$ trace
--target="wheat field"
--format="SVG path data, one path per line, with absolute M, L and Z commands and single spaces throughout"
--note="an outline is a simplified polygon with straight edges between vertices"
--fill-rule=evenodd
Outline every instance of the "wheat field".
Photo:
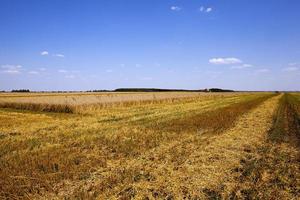
M 22 94 L 4 93 L 0 95 L 0 199 L 296 199 L 300 198 L 299 137 L 300 138 L 300 93 L 279 94 L 267 92 L 211 93 L 183 92 L 149 92 L 147 93 L 36 93 Z

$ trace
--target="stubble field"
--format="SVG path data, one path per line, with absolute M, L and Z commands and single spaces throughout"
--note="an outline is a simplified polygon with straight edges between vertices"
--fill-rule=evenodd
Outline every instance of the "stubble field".
M 157 93 L 73 93 L 63 94 L 40 93 L 20 94 L 6 93 L 0 94 L 0 199 L 7 199 L 256 199 L 295 199 L 300 198 L 299 140 L 300 136 L 300 93 L 283 94 L 267 93 L 219 93 L 161 92 Z

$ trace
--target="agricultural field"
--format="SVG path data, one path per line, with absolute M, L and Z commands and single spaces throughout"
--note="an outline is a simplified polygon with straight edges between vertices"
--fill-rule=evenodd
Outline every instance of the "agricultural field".
M 0 94 L 0 199 L 300 199 L 300 170 L 299 166 L 300 156 L 300 93 L 250 92 L 206 93 L 190 92 L 143 92 L 139 93 L 6 93 Z

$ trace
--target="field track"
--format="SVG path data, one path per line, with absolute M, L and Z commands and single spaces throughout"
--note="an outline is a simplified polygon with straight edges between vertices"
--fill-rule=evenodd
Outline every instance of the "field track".
M 278 117 L 283 116 L 281 107 L 291 101 L 282 101 L 287 95 L 261 94 L 243 94 L 223 97 L 183 99 L 174 102 L 162 101 L 158 103 L 137 104 L 97 109 L 87 115 L 22 111 L 11 109 L 0 109 L 1 134 L 0 159 L 0 196 L 15 199 L 23 198 L 50 199 L 76 198 L 83 199 L 142 199 L 146 197 L 150 199 L 224 199 L 235 198 L 244 199 L 258 197 L 263 199 L 270 198 L 275 194 L 282 199 L 298 198 L 299 192 L 299 171 L 297 163 L 298 148 L 286 143 L 291 140 L 295 146 L 298 128 L 292 138 L 284 143 L 273 143 L 274 126 L 290 122 L 279 123 Z M 291 172 L 279 171 L 285 165 L 295 173 L 291 179 Z M 275 155 L 284 155 L 283 159 L 278 160 Z M 298 105 L 296 99 L 293 105 Z

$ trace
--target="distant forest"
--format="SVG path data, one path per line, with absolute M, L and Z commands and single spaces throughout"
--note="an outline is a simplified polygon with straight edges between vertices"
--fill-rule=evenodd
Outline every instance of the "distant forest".
M 234 92 L 234 90 L 222 89 L 218 88 L 202 89 L 196 90 L 178 89 L 169 89 L 151 88 L 117 88 L 119 89 L 111 90 L 97 90 L 79 91 L 39 91 L 42 92 L 51 92 L 56 93 L 71 92 L 69 93 L 76 92 Z M 32 92 L 28 89 L 15 89 L 10 91 L 13 93 L 25 93 Z M 0 91 L 1 92 L 6 92 L 4 91 Z M 35 92 L 37 91 L 32 91 Z
M 28 89 L 17 89 L 15 90 L 10 91 L 12 92 L 30 92 L 30 90 Z
M 217 88 L 205 89 L 194 90 L 178 89 L 168 89 L 150 88 L 119 88 L 114 90 L 116 92 L 233 92 L 233 90 L 221 89 Z

